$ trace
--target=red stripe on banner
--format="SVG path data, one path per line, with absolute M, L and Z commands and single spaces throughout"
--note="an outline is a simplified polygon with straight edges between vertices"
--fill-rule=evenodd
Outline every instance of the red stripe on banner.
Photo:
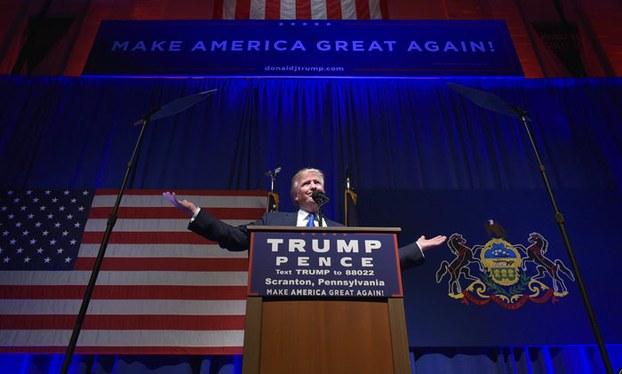
M 312 18 L 311 11 L 311 5 L 310 0 L 296 0 L 296 19 L 301 20 L 308 20 Z
M 368 0 L 356 0 L 356 7 L 357 19 L 361 20 L 364 19 L 370 19 L 370 13 L 369 4 Z
M 197 315 L 86 315 L 83 325 L 81 330 L 212 330 L 244 330 L 245 317 L 238 315 L 217 315 L 213 316 Z M 48 330 L 52 329 L 71 330 L 74 326 L 77 315 L 3 315 L 0 321 L 0 330 Z
M 332 20 L 338 19 L 342 19 L 341 1 L 339 0 L 326 0 L 327 19 Z
M 118 217 L 121 219 L 158 219 L 190 219 L 186 213 L 175 207 L 120 207 L 118 211 Z M 265 212 L 265 208 L 203 208 L 201 209 L 220 219 L 246 219 L 250 221 L 249 217 L 254 217 L 259 218 Z M 107 219 L 112 211 L 112 207 L 92 207 L 89 212 L 89 219 Z
M 276 20 L 280 19 L 281 15 L 280 14 L 280 0 L 266 0 L 265 3 L 265 19 L 270 20 Z
M 122 346 L 102 347 L 79 346 L 75 348 L 75 354 L 118 354 L 122 353 L 129 354 L 164 354 L 209 355 L 241 355 L 243 351 L 242 347 L 186 347 L 182 346 L 150 347 Z M 42 347 L 32 346 L 22 347 L 8 346 L 0 347 L 0 353 L 24 353 L 47 354 L 62 354 L 66 352 L 66 347 L 62 346 Z
M 96 285 L 93 294 L 92 299 L 110 299 L 125 300 L 129 299 L 146 300 L 152 299 L 169 300 L 244 300 L 246 296 L 247 286 L 176 286 L 162 285 L 152 286 Z M 80 299 L 84 297 L 86 286 L 67 285 L 63 286 L 49 286 L 44 285 L 28 286 L 0 286 L 0 298 L 7 299 Z
M 105 271 L 155 271 L 159 270 L 166 271 L 248 271 L 248 259 L 244 258 L 112 258 L 108 257 L 103 259 L 101 269 Z M 74 270 L 89 270 L 93 269 L 96 258 L 78 258 L 75 263 Z
M 110 237 L 109 244 L 145 244 L 149 243 L 166 244 L 216 244 L 190 231 L 186 232 L 115 232 L 113 231 Z M 101 244 L 104 233 L 102 232 L 84 232 L 82 240 L 82 244 Z

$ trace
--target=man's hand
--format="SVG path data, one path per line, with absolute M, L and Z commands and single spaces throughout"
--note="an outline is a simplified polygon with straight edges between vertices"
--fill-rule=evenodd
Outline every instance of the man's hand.
M 199 208 L 191 202 L 187 200 L 178 200 L 174 192 L 169 192 L 167 191 L 162 194 L 169 202 L 179 209 L 186 212 L 191 218 Z
M 422 235 L 416 242 L 419 247 L 422 251 L 424 251 L 428 249 L 439 245 L 443 243 L 447 238 L 443 235 L 439 235 L 435 237 L 430 239 L 426 239 L 426 237 Z

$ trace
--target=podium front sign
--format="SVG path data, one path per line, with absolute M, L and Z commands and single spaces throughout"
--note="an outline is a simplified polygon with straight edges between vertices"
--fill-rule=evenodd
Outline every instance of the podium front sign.
M 396 233 L 386 232 L 349 232 L 312 228 L 297 228 L 296 230 L 280 231 L 251 231 L 252 248 L 249 275 L 250 279 L 248 293 L 251 296 L 282 297 L 302 297 L 373 298 L 402 297 L 401 276 L 399 272 L 399 262 Z

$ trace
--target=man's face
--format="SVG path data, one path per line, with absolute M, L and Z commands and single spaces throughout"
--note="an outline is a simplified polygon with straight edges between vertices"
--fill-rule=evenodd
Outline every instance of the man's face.
M 299 208 L 303 209 L 309 212 L 317 212 L 317 205 L 312 198 L 312 193 L 315 189 L 325 193 L 323 182 L 321 175 L 312 171 L 303 173 L 299 178 L 294 200 Z

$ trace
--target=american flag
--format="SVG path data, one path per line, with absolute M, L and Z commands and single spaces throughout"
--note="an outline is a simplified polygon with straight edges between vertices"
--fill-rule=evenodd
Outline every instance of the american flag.
M 86 354 L 242 354 L 248 260 L 246 252 L 229 252 L 187 230 L 188 217 L 168 203 L 161 195 L 162 191 L 126 190 L 82 329 L 75 352 Z M 117 192 L 109 190 L 91 191 L 7 191 L 2 193 L 0 206 L 0 352 L 65 353 L 85 290 Z M 258 218 L 265 210 L 265 191 L 176 191 L 178 195 L 192 201 L 217 217 L 233 225 L 244 224 Z
M 213 18 L 245 20 L 243 19 L 292 20 L 328 19 L 333 20 L 345 19 L 349 20 L 362 19 L 382 19 L 382 0 L 215 0 L 215 14 Z

